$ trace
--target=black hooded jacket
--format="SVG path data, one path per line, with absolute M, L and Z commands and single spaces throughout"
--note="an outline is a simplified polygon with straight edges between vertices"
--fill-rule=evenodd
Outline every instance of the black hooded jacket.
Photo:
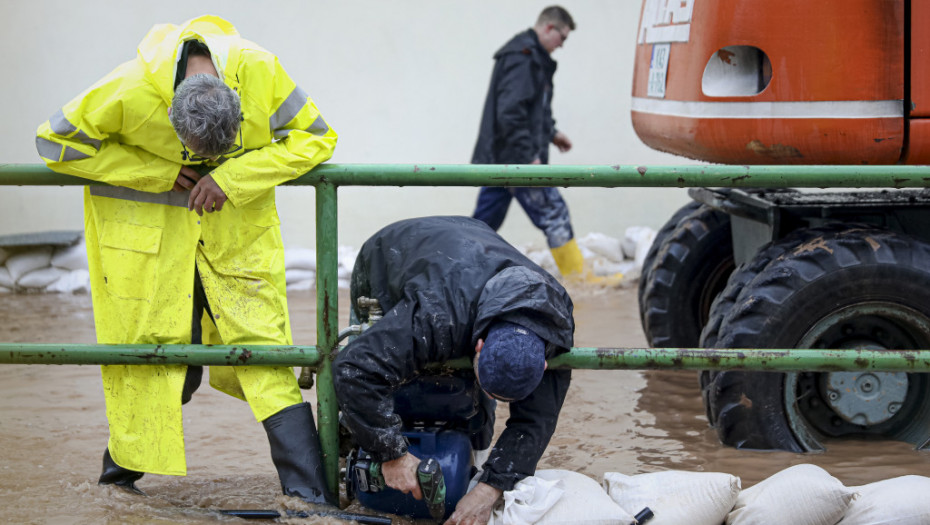
M 538 157 L 542 164 L 548 164 L 548 147 L 555 133 L 555 125 L 551 111 L 551 104 L 556 63 L 539 41 L 535 30 L 530 29 L 516 35 L 494 55 L 495 63 L 472 159 L 473 164 L 528 164 Z
M 383 317 L 339 353 L 333 365 L 334 381 L 344 421 L 360 446 L 381 462 L 398 458 L 407 452 L 407 444 L 401 433 L 401 419 L 394 411 L 394 394 L 401 385 L 417 377 L 429 363 L 474 356 L 477 339 L 484 338 L 491 322 L 501 320 L 519 324 L 533 331 L 545 341 L 547 358 L 566 352 L 573 345 L 573 305 L 566 291 L 551 275 L 525 257 L 481 221 L 463 217 L 428 217 L 401 221 L 385 227 L 364 244 L 357 259 L 351 280 L 351 296 L 356 315 L 364 322 L 367 314 L 357 310 L 357 297 L 376 297 L 384 312 Z M 510 404 L 510 417 L 485 466 L 482 481 L 502 490 L 510 490 L 517 481 L 532 474 L 553 433 L 570 381 L 570 370 L 546 370 L 539 386 L 528 398 Z

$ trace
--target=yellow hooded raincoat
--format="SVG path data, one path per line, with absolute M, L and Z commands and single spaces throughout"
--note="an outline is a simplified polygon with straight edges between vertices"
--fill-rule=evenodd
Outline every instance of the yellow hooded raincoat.
M 286 301 L 283 252 L 275 203 L 275 186 L 302 174 L 330 158 L 338 138 L 308 96 L 284 71 L 273 54 L 242 38 L 231 24 L 215 16 L 203 16 L 180 25 L 156 25 L 140 43 L 137 58 L 120 66 L 60 110 L 38 128 L 37 149 L 52 170 L 109 183 L 85 188 L 85 229 L 98 343 L 116 344 L 166 344 L 190 342 L 195 263 L 214 317 L 204 319 L 204 344 L 292 344 Z M 199 215 L 186 209 L 189 192 L 170 192 L 183 164 L 190 164 L 167 116 L 173 95 L 178 53 L 183 43 L 193 38 L 206 43 L 221 79 L 240 95 L 243 117 L 241 138 L 244 148 L 213 164 L 212 177 L 230 199 L 221 211 Z M 131 470 L 172 475 L 186 475 L 180 396 L 187 367 L 182 365 L 102 366 L 110 435 L 109 450 L 116 463 Z M 302 400 L 292 368 L 253 367 L 212 367 L 209 380 L 215 388 L 248 401 L 258 421 Z

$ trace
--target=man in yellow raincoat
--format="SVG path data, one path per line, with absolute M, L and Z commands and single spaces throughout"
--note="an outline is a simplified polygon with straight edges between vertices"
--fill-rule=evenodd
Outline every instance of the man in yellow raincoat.
M 204 16 L 179 25 L 156 25 L 139 45 L 137 54 L 62 108 L 38 128 L 37 149 L 52 170 L 108 183 L 85 188 L 85 229 L 98 342 L 112 344 L 292 344 L 285 292 L 283 250 L 275 204 L 275 186 L 301 175 L 331 157 L 338 139 L 307 94 L 289 77 L 273 54 L 242 38 L 230 23 L 215 16 Z M 181 406 L 200 383 L 199 368 L 180 365 L 102 366 L 110 435 L 100 482 L 140 492 L 133 484 L 145 473 L 186 475 Z M 309 404 L 304 403 L 291 367 L 212 367 L 209 380 L 213 387 L 249 402 L 256 419 L 264 424 L 284 492 L 315 503 L 334 502 L 323 478 L 317 436 Z

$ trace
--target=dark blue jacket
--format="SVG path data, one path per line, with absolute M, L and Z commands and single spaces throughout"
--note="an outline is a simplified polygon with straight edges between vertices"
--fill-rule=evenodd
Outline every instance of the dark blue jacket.
M 548 146 L 555 133 L 555 125 L 551 112 L 553 85 L 552 81 L 556 68 L 556 63 L 542 46 L 534 30 L 530 29 L 516 35 L 494 55 L 495 64 L 484 108 L 477 141 L 472 159 L 473 164 L 528 164 L 538 157 L 543 164 L 548 164 Z
M 378 461 L 393 460 L 407 452 L 407 444 L 401 433 L 402 419 L 395 413 L 394 392 L 422 373 L 427 364 L 474 356 L 477 339 L 485 337 L 490 324 L 497 320 L 514 322 L 532 330 L 547 343 L 546 353 L 549 358 L 565 352 L 573 345 L 573 303 L 564 288 L 547 272 L 526 258 L 481 221 L 465 217 L 427 217 L 397 222 L 382 229 L 362 245 L 351 279 L 351 299 L 358 318 L 365 322 L 368 313 L 357 310 L 356 301 L 361 296 L 377 298 L 385 314 L 338 354 L 333 364 L 334 384 L 344 420 L 358 444 Z M 510 404 L 510 417 L 487 462 L 481 481 L 507 491 L 522 478 L 533 474 L 554 430 L 570 382 L 571 370 L 548 369 L 536 390 L 527 398 Z

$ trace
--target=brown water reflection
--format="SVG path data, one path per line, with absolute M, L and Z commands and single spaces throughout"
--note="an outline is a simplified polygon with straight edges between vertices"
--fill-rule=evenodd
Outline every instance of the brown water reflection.
M 0 504 L 3 523 L 123 523 L 136 524 L 242 522 L 216 513 L 221 508 L 282 508 L 289 503 L 280 495 L 264 432 L 246 404 L 204 387 L 184 409 L 189 472 L 187 477 L 147 476 L 138 483 L 150 495 L 143 499 L 95 484 L 107 435 L 98 367 L 88 366 L 1 365 L 0 370 Z M 741 477 L 745 488 L 788 466 L 806 462 L 821 466 L 850 486 L 908 474 L 924 474 L 930 471 L 930 453 L 916 452 L 906 443 L 849 441 L 829 442 L 827 452 L 815 455 L 746 452 L 720 446 L 713 431 L 707 427 L 694 372 L 580 371 L 576 371 L 559 426 L 540 467 L 576 470 L 598 479 L 606 472 L 640 473 L 674 469 L 727 472 Z M 88 295 L 36 295 L 32 296 L 0 296 L 0 342 L 94 342 L 93 319 Z M 615 291 L 571 290 L 576 306 L 577 346 L 632 347 L 646 346 L 635 307 L 635 288 Z M 315 296 L 305 293 L 291 295 L 290 306 L 296 344 L 315 343 Z M 291 519 L 291 523 L 341 523 L 333 519 L 316 518 L 307 520 Z M 341 326 L 347 325 L 346 296 L 341 293 Z M 315 391 L 307 391 L 304 398 L 314 403 Z M 501 424 L 508 414 L 504 407 L 498 417 Z

